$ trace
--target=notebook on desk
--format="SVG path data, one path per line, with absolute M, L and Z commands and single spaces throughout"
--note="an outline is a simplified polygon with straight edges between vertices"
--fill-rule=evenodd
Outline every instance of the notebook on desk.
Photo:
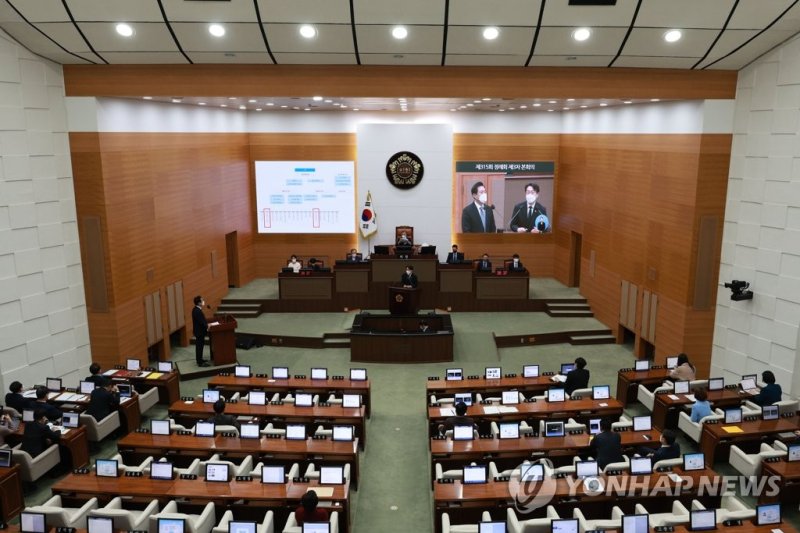
M 334 487 L 308 487 L 307 492 L 312 490 L 315 491 L 318 497 L 332 497 L 334 493 Z

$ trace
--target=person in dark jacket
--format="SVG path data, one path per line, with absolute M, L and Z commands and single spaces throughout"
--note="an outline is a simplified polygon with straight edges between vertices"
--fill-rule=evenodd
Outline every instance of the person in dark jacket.
M 650 448 L 643 447 L 639 449 L 638 453 L 643 456 L 652 458 L 652 463 L 654 464 L 662 460 L 679 458 L 681 454 L 680 446 L 676 439 L 676 434 L 674 430 L 668 429 L 663 430 L 660 440 L 661 445 L 658 449 L 654 450 Z
M 572 394 L 573 391 L 580 389 L 584 389 L 588 387 L 590 376 L 590 372 L 585 369 L 587 363 L 585 359 L 579 356 L 575 361 L 575 368 L 571 371 L 567 373 L 566 380 L 564 383 L 564 387 L 566 394 Z
M 28 409 L 32 402 L 30 399 L 26 398 L 22 395 L 22 391 L 23 387 L 22 383 L 18 381 L 13 381 L 9 387 L 9 391 L 5 397 L 5 405 L 14 409 L 21 413 L 23 410 Z
M 444 434 L 445 431 L 453 429 L 455 425 L 469 425 L 474 427 L 474 422 L 473 418 L 466 416 L 467 410 L 467 405 L 463 402 L 460 401 L 454 405 L 455 408 L 456 416 L 449 417 L 441 424 L 438 427 L 440 434 Z
M 771 405 L 781 400 L 782 398 L 782 390 L 780 385 L 776 384 L 776 379 L 774 373 L 768 370 L 762 373 L 762 380 L 765 384 L 761 391 L 752 398 L 753 402 L 761 406 Z
M 93 362 L 89 367 L 90 375 L 84 380 L 87 381 L 93 382 L 96 386 L 100 386 L 106 376 L 100 375 L 101 366 L 97 363 Z
M 52 445 L 59 442 L 60 438 L 60 434 L 52 430 L 47 424 L 47 417 L 46 413 L 43 409 L 37 408 L 34 413 L 34 421 L 25 424 L 23 439 L 21 445 L 21 449 L 26 452 L 34 458 L 40 454 Z
M 59 420 L 62 416 L 62 412 L 54 406 L 47 403 L 48 389 L 42 385 L 36 388 L 36 401 L 27 407 L 35 410 L 40 409 L 44 410 L 47 419 L 52 422 Z
M 236 427 L 238 429 L 240 426 L 236 418 L 232 415 L 224 414 L 225 406 L 225 401 L 222 399 L 218 399 L 213 405 L 214 415 L 208 419 L 209 422 L 213 422 L 216 426 L 223 425 Z
M 85 413 L 94 417 L 98 422 L 104 419 L 115 410 L 119 407 L 120 401 L 119 395 L 116 388 L 111 380 L 104 376 L 100 386 L 92 391 L 88 407 Z
M 601 433 L 598 434 L 593 438 L 589 448 L 589 453 L 598 462 L 598 466 L 602 471 L 608 464 L 624 461 L 622 451 L 620 434 L 611 431 L 612 427 L 611 419 L 603 418 L 600 422 Z

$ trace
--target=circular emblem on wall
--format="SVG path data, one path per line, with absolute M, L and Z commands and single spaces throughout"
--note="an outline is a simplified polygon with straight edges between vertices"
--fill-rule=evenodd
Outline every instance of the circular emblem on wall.
M 394 154 L 388 161 L 386 167 L 386 175 L 391 184 L 400 189 L 410 189 L 418 185 L 421 181 L 423 177 L 424 169 L 423 165 L 419 157 L 411 152 L 404 151 Z

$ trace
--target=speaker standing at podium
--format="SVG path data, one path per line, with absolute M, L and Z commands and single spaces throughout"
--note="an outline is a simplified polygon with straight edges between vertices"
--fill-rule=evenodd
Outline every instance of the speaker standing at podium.
M 201 295 L 194 298 L 195 306 L 192 311 L 193 333 L 195 337 L 196 359 L 197 365 L 201 367 L 209 366 L 209 363 L 203 359 L 203 352 L 206 335 L 208 331 L 208 323 L 203 311 L 203 306 L 205 303 Z
M 404 288 L 416 288 L 418 283 L 417 275 L 413 271 L 413 265 L 408 265 L 401 279 L 401 283 Z

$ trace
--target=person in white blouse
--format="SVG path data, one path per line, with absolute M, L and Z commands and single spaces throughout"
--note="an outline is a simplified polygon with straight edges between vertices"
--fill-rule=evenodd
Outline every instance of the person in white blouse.
M 302 267 L 302 263 L 297 260 L 297 256 L 296 255 L 292 255 L 289 262 L 287 263 L 287 267 L 292 269 L 294 273 L 299 273 Z

